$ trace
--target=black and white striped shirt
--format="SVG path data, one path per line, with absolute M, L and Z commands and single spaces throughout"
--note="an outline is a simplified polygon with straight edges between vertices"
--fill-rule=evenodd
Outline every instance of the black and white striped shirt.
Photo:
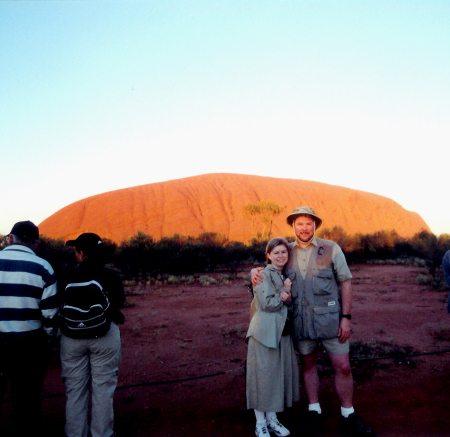
M 43 328 L 47 334 L 52 335 L 56 333 L 52 321 L 59 312 L 59 307 L 57 299 L 57 289 L 55 275 L 52 267 L 48 262 L 34 254 L 33 250 L 23 245 L 13 244 L 0 252 L 0 336 L 12 336 L 29 337 L 41 333 Z

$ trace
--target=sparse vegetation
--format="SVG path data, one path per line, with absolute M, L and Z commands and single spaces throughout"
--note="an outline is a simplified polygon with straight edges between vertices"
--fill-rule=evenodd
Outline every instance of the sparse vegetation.
M 260 201 L 259 204 L 247 204 L 243 206 L 243 213 L 246 218 L 250 220 L 252 234 L 256 240 L 270 240 L 271 236 L 273 220 L 283 212 L 286 209 L 272 201 L 269 200 L 265 201 Z
M 202 285 L 207 286 L 211 284 L 213 284 L 217 283 L 217 280 L 210 276 L 200 276 L 199 281 Z
M 202 283 L 211 284 L 218 280 L 212 277 L 212 282 L 197 278 L 192 274 L 213 273 L 222 273 L 218 278 L 221 283 L 227 283 L 232 279 L 239 279 L 238 269 L 242 266 L 263 265 L 265 247 L 268 240 L 262 238 L 262 233 L 247 245 L 239 242 L 230 242 L 222 235 L 215 233 L 204 233 L 196 237 L 176 235 L 156 241 L 149 235 L 139 232 L 119 246 L 112 241 L 104 240 L 106 251 L 105 258 L 108 266 L 117 269 L 123 274 L 125 286 L 138 283 L 156 287 L 166 284 L 191 284 L 198 280 Z M 429 285 L 438 290 L 449 290 L 442 273 L 441 264 L 443 256 L 450 247 L 450 234 L 444 234 L 438 237 L 426 231 L 422 231 L 410 239 L 401 238 L 395 231 L 385 231 L 364 235 L 360 234 L 348 235 L 340 226 L 329 229 L 320 229 L 317 236 L 335 241 L 342 247 L 349 264 L 362 263 L 385 265 L 410 265 L 424 268 L 417 280 L 418 284 Z M 36 253 L 50 262 L 59 278 L 76 265 L 75 257 L 71 248 L 65 247 L 63 240 L 54 240 L 43 236 Z M 274 214 L 283 207 L 266 205 L 268 211 Z M 354 280 L 365 282 L 367 278 L 359 278 L 356 274 Z M 287 236 L 288 241 L 293 241 L 292 236 Z
M 245 337 L 247 332 L 247 328 L 242 326 L 222 326 L 221 329 L 221 333 L 224 338 L 226 346 L 227 345 L 228 346 L 236 342 L 237 341 L 241 341 L 246 338 Z
M 416 283 L 419 285 L 427 285 L 431 284 L 432 280 L 432 277 L 428 276 L 420 275 L 416 277 Z

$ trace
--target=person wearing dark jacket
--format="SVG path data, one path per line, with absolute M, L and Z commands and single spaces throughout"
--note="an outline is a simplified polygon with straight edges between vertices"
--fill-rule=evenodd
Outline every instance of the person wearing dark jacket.
M 104 267 L 103 242 L 98 235 L 91 233 L 83 233 L 75 240 L 68 240 L 65 245 L 74 247 L 77 260 L 79 264 L 67 278 L 62 296 L 61 325 L 61 359 L 62 375 L 67 391 L 65 437 L 112 437 L 114 433 L 113 397 L 117 384 L 119 363 L 121 359 L 121 339 L 118 324 L 124 324 L 124 317 L 120 310 L 125 302 L 123 286 L 119 274 L 113 270 Z M 90 428 L 88 422 L 88 406 L 90 385 L 92 389 L 92 411 Z M 93 306 L 89 300 L 94 296 L 100 301 Z M 76 319 L 75 314 L 80 314 L 85 320 Z M 97 312 L 91 317 L 86 314 L 92 315 L 93 310 Z
M 50 357 L 49 340 L 57 334 L 57 315 L 59 311 L 56 280 L 54 270 L 48 262 L 33 253 L 39 243 L 39 229 L 30 221 L 22 221 L 15 224 L 7 238 L 8 246 L 0 252 L 0 408 L 8 383 L 13 407 L 13 425 L 14 435 L 20 437 L 43 436 L 40 394 Z

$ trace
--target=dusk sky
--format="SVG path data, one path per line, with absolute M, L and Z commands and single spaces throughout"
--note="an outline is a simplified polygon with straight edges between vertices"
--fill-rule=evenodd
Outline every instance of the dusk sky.
M 448 199 L 450 140 L 450 1 L 345 0 L 240 1 L 0 1 L 0 145 L 2 154 L 0 234 L 8 234 L 15 222 L 29 219 L 37 224 L 62 208 L 78 200 L 112 190 L 209 173 L 234 173 L 316 181 L 365 191 L 391 198 L 407 210 L 419 213 L 435 234 L 450 233 L 450 208 Z

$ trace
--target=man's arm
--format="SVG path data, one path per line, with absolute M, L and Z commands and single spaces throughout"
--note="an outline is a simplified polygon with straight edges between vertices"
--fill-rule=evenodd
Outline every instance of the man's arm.
M 341 290 L 342 312 L 344 314 L 351 314 L 352 298 L 352 290 L 351 279 L 349 279 L 340 283 Z M 338 334 L 339 339 L 340 343 L 343 343 L 349 339 L 351 331 L 351 322 L 346 318 L 341 318 Z
M 264 270 L 264 267 L 259 267 L 251 270 L 251 282 L 253 286 L 256 286 L 260 284 L 263 280 L 263 276 L 261 272 Z
M 60 303 L 58 293 L 58 287 L 53 269 L 48 264 L 48 267 L 44 266 L 45 270 L 42 276 L 45 285 L 43 289 L 40 302 L 40 306 L 43 328 L 47 335 L 54 336 L 57 334 L 58 322 L 57 316 L 60 309 Z

